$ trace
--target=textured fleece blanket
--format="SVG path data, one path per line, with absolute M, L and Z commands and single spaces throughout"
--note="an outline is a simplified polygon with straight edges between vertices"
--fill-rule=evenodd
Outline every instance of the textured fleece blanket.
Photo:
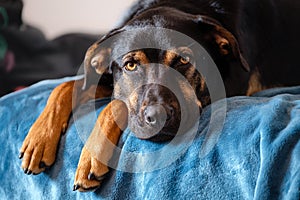
M 110 199 L 247 199 L 300 199 L 300 87 L 286 88 L 266 91 L 258 94 L 254 97 L 236 97 L 216 102 L 207 108 L 201 116 L 194 132 L 191 141 L 158 143 L 139 140 L 128 130 L 124 132 L 119 143 L 119 161 L 111 171 L 100 188 L 93 192 L 88 193 L 72 192 L 74 175 L 84 141 L 85 133 L 89 132 L 91 127 L 82 126 L 87 121 L 92 123 L 95 118 L 94 114 L 89 114 L 89 103 L 82 106 L 84 115 L 77 120 L 71 119 L 67 133 L 61 138 L 56 163 L 44 173 L 36 176 L 29 176 L 24 174 L 20 167 L 21 162 L 18 158 L 19 149 L 30 127 L 44 107 L 48 96 L 53 88 L 58 84 L 70 78 L 60 80 L 44 81 L 22 91 L 5 96 L 0 99 L 0 199 Z M 96 100 L 98 113 L 108 103 L 108 99 Z M 224 105 L 228 106 L 225 121 L 223 117 Z M 225 122 L 221 129 L 218 123 L 222 123 Z

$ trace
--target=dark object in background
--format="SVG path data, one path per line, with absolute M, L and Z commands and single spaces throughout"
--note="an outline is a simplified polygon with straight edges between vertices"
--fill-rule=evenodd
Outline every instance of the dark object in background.
M 22 17 L 21 19 L 23 4 L 21 0 L 5 0 L 0 2 L 0 96 L 30 85 L 41 80 L 47 79 L 58 78 L 66 76 L 71 76 L 77 74 L 80 66 L 84 58 L 85 53 L 87 49 L 92 43 L 98 39 L 98 36 L 85 34 L 67 34 L 50 41 L 46 39 L 43 33 L 38 29 L 22 23 Z
M 22 23 L 22 14 L 23 4 L 22 0 L 1 0 L 0 3 L 0 25 L 3 26 L 7 26 L 9 22 L 9 25 L 13 25 L 20 26 Z

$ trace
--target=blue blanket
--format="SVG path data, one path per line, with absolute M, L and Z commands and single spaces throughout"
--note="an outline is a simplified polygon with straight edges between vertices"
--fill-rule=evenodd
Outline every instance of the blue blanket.
M 125 130 L 118 145 L 123 148 L 119 156 L 120 160 L 116 165 L 117 170 L 112 169 L 100 188 L 93 192 L 87 193 L 73 192 L 72 188 L 76 169 L 84 139 L 84 132 L 89 132 L 91 127 L 80 126 L 80 121 L 86 120 L 91 121 L 95 120 L 95 116 L 89 117 L 89 111 L 75 123 L 72 119 L 67 132 L 62 138 L 60 142 L 56 163 L 44 173 L 36 176 L 29 176 L 24 174 L 20 167 L 21 162 L 18 158 L 19 149 L 31 125 L 41 112 L 52 89 L 58 84 L 73 78 L 67 78 L 59 80 L 44 81 L 19 92 L 10 94 L 0 98 L 0 199 L 126 199 L 289 199 L 300 200 L 300 87 L 286 88 L 271 90 L 259 93 L 254 97 L 235 97 L 213 103 L 214 110 L 209 106 L 200 117 L 200 121 L 195 130 L 192 142 L 172 143 L 156 143 L 137 139 L 129 130 Z M 98 113 L 108 103 L 108 99 L 96 100 Z M 222 110 L 227 104 L 227 111 L 223 130 L 217 123 L 222 123 Z M 82 106 L 82 110 L 88 110 L 90 102 Z M 210 123 L 212 117 L 214 123 Z

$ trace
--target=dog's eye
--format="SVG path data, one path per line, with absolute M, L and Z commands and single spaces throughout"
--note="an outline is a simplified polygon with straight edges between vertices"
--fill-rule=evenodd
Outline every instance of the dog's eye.
M 128 62 L 126 62 L 125 65 L 124 64 L 126 70 L 129 71 L 135 71 L 137 68 L 137 63 L 130 61 Z
M 190 57 L 188 56 L 184 56 L 180 57 L 180 62 L 185 65 L 189 63 L 190 61 Z

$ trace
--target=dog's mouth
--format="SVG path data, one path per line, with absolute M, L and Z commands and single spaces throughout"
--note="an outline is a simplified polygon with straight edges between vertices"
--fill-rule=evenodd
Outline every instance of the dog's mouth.
M 178 131 L 181 119 L 181 115 L 180 108 L 173 108 L 172 106 L 160 104 L 154 104 L 145 107 L 145 108 L 140 110 L 138 114 L 130 113 L 129 122 L 129 126 L 136 136 L 141 139 L 148 139 L 158 141 L 167 140 L 171 139 L 175 136 Z

